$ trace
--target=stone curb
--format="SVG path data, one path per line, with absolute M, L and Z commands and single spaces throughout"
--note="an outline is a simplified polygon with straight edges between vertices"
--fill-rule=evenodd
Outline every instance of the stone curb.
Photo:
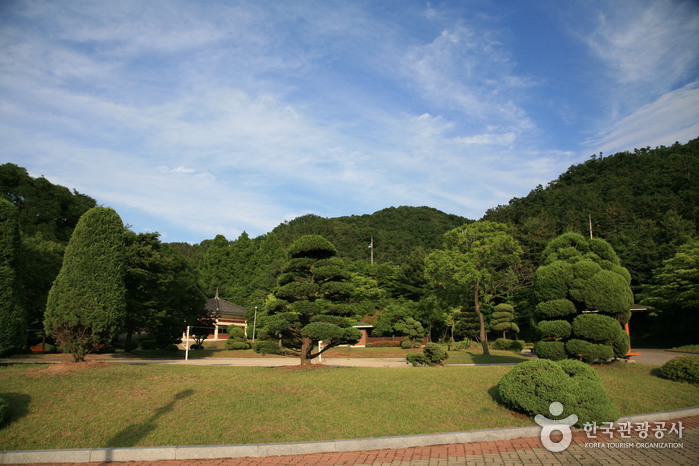
M 316 442 L 300 442 L 292 443 L 207 446 L 186 446 L 130 448 L 76 449 L 54 450 L 17 451 L 0 452 L 0 464 L 73 463 L 127 461 L 187 460 L 200 459 L 254 457 L 263 457 L 279 455 L 295 455 L 389 449 L 397 449 L 426 446 L 506 440 L 540 436 L 541 429 L 537 426 L 492 429 L 449 433 L 339 440 Z M 621 417 L 618 422 L 650 422 L 699 415 L 699 407 L 662 412 Z

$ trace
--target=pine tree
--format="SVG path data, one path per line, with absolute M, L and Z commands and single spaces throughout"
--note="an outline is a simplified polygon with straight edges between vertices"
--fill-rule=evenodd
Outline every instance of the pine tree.
M 503 332 L 502 334 L 502 338 L 507 338 L 507 332 L 511 331 L 519 334 L 519 326 L 514 321 L 514 307 L 508 304 L 501 303 L 495 306 L 492 316 L 491 327 L 493 331 Z
M 19 299 L 16 272 L 16 264 L 19 245 L 18 211 L 16 207 L 4 199 L 0 198 L 0 356 L 22 347 L 26 342 L 26 318 Z
M 360 332 L 352 327 L 355 321 L 353 309 L 348 303 L 353 291 L 344 262 L 338 258 L 336 247 L 321 235 L 307 235 L 299 238 L 289 246 L 289 259 L 282 269 L 273 298 L 267 305 L 269 316 L 265 327 L 269 334 L 284 336 L 298 351 L 302 365 L 311 364 L 311 360 L 330 348 L 338 345 L 356 343 L 361 336 Z M 322 340 L 325 346 L 323 350 L 314 352 L 315 345 Z
M 118 214 L 110 208 L 94 207 L 81 217 L 67 246 L 62 267 L 49 294 L 44 323 L 46 331 L 54 337 L 63 351 L 72 353 L 76 362 L 81 360 L 98 345 L 112 338 L 125 317 L 125 276 L 124 227 Z

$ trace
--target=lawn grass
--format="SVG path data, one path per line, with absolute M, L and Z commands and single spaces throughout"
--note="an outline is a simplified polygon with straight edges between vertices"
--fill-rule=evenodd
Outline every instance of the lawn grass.
M 676 350 L 690 352 L 695 352 L 699 353 L 699 344 L 695 344 L 691 345 L 686 345 L 678 347 L 673 348 L 673 350 Z
M 306 369 L 206 366 L 132 365 L 93 363 L 79 370 L 63 371 L 58 367 L 39 365 L 12 365 L 0 367 L 0 394 L 11 402 L 11 422 L 0 431 L 0 450 L 256 443 L 285 442 L 401 435 L 534 425 L 531 419 L 503 408 L 494 399 L 496 382 L 512 368 L 507 366 L 423 368 L 320 368 Z M 613 400 L 618 403 L 624 415 L 699 405 L 699 387 L 657 378 L 650 374 L 651 367 L 636 365 L 598 368 Z
M 423 348 L 404 349 L 399 347 L 349 347 L 344 346 L 332 348 L 323 353 L 323 358 L 396 358 L 405 359 L 408 353 L 415 352 L 422 352 Z M 451 351 L 445 364 L 476 364 L 517 363 L 530 358 L 518 353 L 509 351 L 491 350 L 491 356 L 483 356 L 480 348 L 464 350 Z M 228 358 L 271 358 L 286 357 L 293 358 L 293 356 L 269 355 L 263 355 L 255 352 L 251 349 L 245 350 L 225 350 L 225 341 L 205 342 L 205 349 L 189 351 L 189 359 Z M 135 350 L 129 353 L 121 352 L 89 355 L 87 359 L 122 359 L 126 358 L 149 359 L 185 359 L 185 350 L 170 351 L 160 350 Z M 24 359 L 72 360 L 72 356 L 67 354 L 53 353 L 51 354 L 23 354 L 15 356 Z

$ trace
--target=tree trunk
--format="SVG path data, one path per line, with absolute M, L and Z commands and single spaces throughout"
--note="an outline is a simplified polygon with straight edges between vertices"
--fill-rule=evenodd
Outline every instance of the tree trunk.
M 302 337 L 302 344 L 300 353 L 301 365 L 310 365 L 312 362 L 312 358 L 310 358 L 311 351 L 313 346 L 312 341 L 310 337 Z
M 125 352 L 131 352 L 132 346 L 132 337 L 133 333 L 132 329 L 129 329 L 126 334 L 125 344 L 124 346 Z
M 483 355 L 490 355 L 485 328 L 484 316 L 483 315 L 480 308 L 479 293 L 479 282 L 477 282 L 474 293 L 474 298 L 475 310 L 477 315 L 479 319 L 480 329 L 480 336 L 482 347 Z

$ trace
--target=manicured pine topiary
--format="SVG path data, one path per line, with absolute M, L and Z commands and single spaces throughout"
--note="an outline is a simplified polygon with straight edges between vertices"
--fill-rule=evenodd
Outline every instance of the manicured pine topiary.
M 514 310 L 513 305 L 502 303 L 494 306 L 494 311 L 491 317 L 491 329 L 494 331 L 503 332 L 502 338 L 507 338 L 507 332 L 511 331 L 515 333 L 519 333 L 519 326 L 513 321 L 514 317 Z
M 534 295 L 538 301 L 535 312 L 542 341 L 534 345 L 538 357 L 559 359 L 562 347 L 569 357 L 590 362 L 605 361 L 613 357 L 623 357 L 628 352 L 629 339 L 622 327 L 629 319 L 633 296 L 630 286 L 630 276 L 627 270 L 621 266 L 618 258 L 612 247 L 602 239 L 587 239 L 580 234 L 566 233 L 551 241 L 544 251 L 542 265 L 537 270 L 534 281 Z M 552 341 L 563 344 L 552 345 Z
M 311 364 L 312 359 L 318 356 L 328 349 L 343 344 L 355 344 L 361 337 L 361 332 L 353 327 L 354 321 L 354 310 L 350 303 L 354 290 L 349 273 L 343 260 L 337 257 L 337 250 L 331 242 L 319 235 L 306 235 L 300 237 L 288 247 L 289 259 L 284 265 L 278 278 L 278 285 L 274 290 L 274 297 L 267 302 L 265 307 L 268 314 L 266 319 L 265 330 L 269 335 L 281 335 L 299 354 L 302 366 Z M 323 341 L 324 348 L 318 351 L 314 351 L 319 341 Z
M 23 347 L 26 343 L 26 315 L 20 303 L 16 270 L 17 258 L 20 244 L 18 219 L 19 215 L 18 210 L 12 203 L 0 197 L 0 357 Z
M 564 409 L 560 417 L 566 417 L 572 413 L 578 416 L 577 427 L 589 422 L 600 423 L 615 421 L 619 416 L 618 409 L 609 397 L 597 373 L 587 364 L 573 360 L 565 360 L 558 362 L 545 359 L 525 361 L 516 366 L 501 379 L 497 386 L 500 401 L 510 409 L 533 416 L 540 414 L 548 416 L 550 403 L 560 402 Z
M 121 324 L 125 314 L 125 292 L 124 275 L 125 271 L 124 228 L 120 217 L 113 209 L 102 207 L 93 207 L 81 217 L 66 248 L 62 267 L 49 293 L 44 323 L 46 332 L 54 337 L 64 352 L 72 353 L 75 361 L 81 361 L 100 344 L 110 340 Z
M 433 342 L 429 342 L 425 346 L 422 353 L 409 353 L 406 357 L 407 361 L 415 367 L 420 366 L 426 366 L 443 365 L 444 361 L 448 358 L 448 353 L 443 347 Z

